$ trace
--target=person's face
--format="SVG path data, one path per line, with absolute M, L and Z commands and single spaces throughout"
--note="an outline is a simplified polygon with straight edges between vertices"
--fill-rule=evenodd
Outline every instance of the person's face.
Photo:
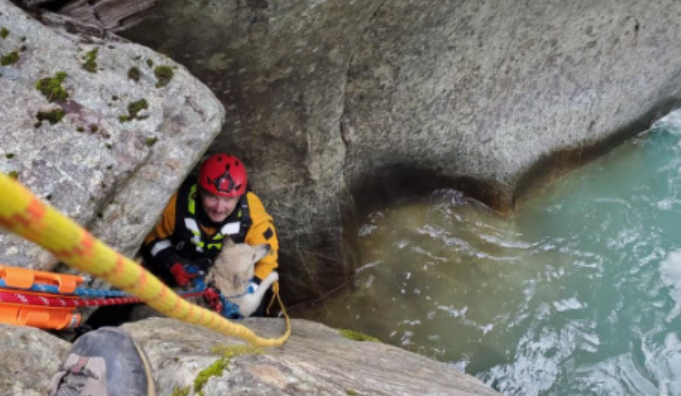
M 212 194 L 206 191 L 201 191 L 200 194 L 201 202 L 205 211 L 211 220 L 217 223 L 224 221 L 234 210 L 239 200 L 239 196 L 231 197 L 223 197 Z

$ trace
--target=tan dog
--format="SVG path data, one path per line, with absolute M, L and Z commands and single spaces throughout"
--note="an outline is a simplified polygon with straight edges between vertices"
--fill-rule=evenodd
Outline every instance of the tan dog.
M 264 295 L 274 282 L 279 280 L 278 274 L 275 270 L 263 280 L 257 289 L 252 293 L 248 293 L 249 284 L 254 275 L 254 265 L 268 254 L 271 248 L 269 244 L 251 245 L 244 243 L 235 244 L 230 238 L 226 236 L 225 244 L 206 277 L 206 284 L 213 283 L 227 300 L 238 305 L 240 314 L 244 317 L 248 317 L 258 308 Z

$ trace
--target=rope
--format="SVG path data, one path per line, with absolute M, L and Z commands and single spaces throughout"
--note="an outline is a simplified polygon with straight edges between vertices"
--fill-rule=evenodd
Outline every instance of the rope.
M 14 292 L 0 292 L 0 302 L 24 305 L 33 305 L 51 307 L 93 307 L 141 303 L 140 299 L 135 297 L 115 298 L 87 299 L 67 299 L 58 297 L 40 296 Z M 201 296 L 203 293 L 187 293 L 183 297 L 190 297 Z
M 15 180 L 0 172 L 0 226 L 33 242 L 50 251 L 59 260 L 80 271 L 89 273 L 137 297 L 157 311 L 169 317 L 208 328 L 225 335 L 239 338 L 255 346 L 266 347 L 283 345 L 291 334 L 290 321 L 286 319 L 287 329 L 281 337 L 274 339 L 268 339 L 259 337 L 245 326 L 232 323 L 215 312 L 199 307 L 184 300 L 138 264 L 115 251 L 49 205 L 42 202 L 28 190 Z
M 59 286 L 36 283 L 27 289 L 19 289 L 8 287 L 4 279 L 0 279 L 0 288 L 32 291 L 55 294 L 80 296 L 89 297 L 132 297 L 129 293 L 123 291 L 113 290 L 108 290 L 84 288 L 78 288 L 71 294 L 59 292 Z M 188 293 L 199 293 L 204 291 L 206 285 L 202 285 L 181 293 L 177 293 L 181 296 L 184 296 Z

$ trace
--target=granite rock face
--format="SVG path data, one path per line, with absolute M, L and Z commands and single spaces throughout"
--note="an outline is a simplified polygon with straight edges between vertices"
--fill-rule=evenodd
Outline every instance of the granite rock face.
M 149 49 L 112 35 L 88 36 L 86 28 L 77 35 L 66 32 L 78 24 L 72 22 L 60 24 L 69 28 L 47 27 L 24 13 L 6 0 L 0 0 L 0 28 L 5 32 L 0 39 L 0 54 L 3 58 L 0 76 L 0 171 L 13 175 L 29 189 L 124 254 L 132 255 L 156 221 L 167 201 L 219 132 L 224 118 L 224 109 L 212 92 L 174 61 Z M 34 245 L 2 232 L 0 236 L 0 263 L 31 268 L 52 269 L 56 263 L 51 255 Z M 51 18 L 50 24 L 59 26 L 59 18 Z
M 359 45 L 350 69 L 342 125 L 348 147 L 344 171 L 348 182 L 359 187 L 383 177 L 380 171 L 395 167 L 425 169 L 448 178 L 473 181 L 471 191 L 501 210 L 510 207 L 527 184 L 524 178 L 552 171 L 550 161 L 579 163 L 605 142 L 621 139 L 643 130 L 681 98 L 681 89 L 678 81 L 681 71 L 681 32 L 673 22 L 681 15 L 681 3 L 671 0 L 651 4 L 635 0 L 577 1 L 570 2 L 529 0 L 521 4 L 516 2 L 440 1 L 415 4 L 398 1 L 387 1 L 377 14 Z
M 179 0 L 167 0 L 142 24 L 123 35 L 174 57 L 211 88 L 230 111 L 222 131 L 209 151 L 228 151 L 244 158 L 256 189 L 274 216 L 282 239 L 282 284 L 290 301 L 321 296 L 337 285 L 352 272 L 350 241 L 356 237 L 351 220 L 356 212 L 383 198 L 440 187 L 456 187 L 503 211 L 513 207 L 518 196 L 536 181 L 575 166 L 649 126 L 650 122 L 672 108 L 680 98 L 681 32 L 676 21 L 681 15 L 681 3 L 671 0 L 649 3 L 636 0 L 573 1 L 543 0 L 501 3 L 470 0 L 459 1 L 337 0 L 256 1 L 187 3 Z
M 154 374 L 160 395 L 180 394 L 197 395 L 200 390 L 204 396 L 214 396 L 230 394 L 311 396 L 324 395 L 352 395 L 403 396 L 428 394 L 434 396 L 499 395 L 474 377 L 459 372 L 447 365 L 398 348 L 377 342 L 361 342 L 343 338 L 338 331 L 317 323 L 301 320 L 293 320 L 293 334 L 283 347 L 258 350 L 240 341 L 169 319 L 154 318 L 122 326 L 144 347 L 155 370 Z M 284 331 L 283 319 L 249 319 L 241 322 L 262 337 L 278 338 Z
M 43 396 L 47 394 L 52 376 L 56 373 L 61 361 L 65 356 L 71 345 L 65 341 L 36 328 L 13 326 L 0 324 L 0 353 L 2 357 L 2 363 L 0 363 L 0 396 Z

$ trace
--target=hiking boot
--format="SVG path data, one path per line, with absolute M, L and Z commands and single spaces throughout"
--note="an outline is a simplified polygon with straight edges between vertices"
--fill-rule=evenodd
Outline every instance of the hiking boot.
M 58 372 L 52 379 L 48 396 L 155 396 L 155 391 L 151 369 L 146 354 L 134 341 L 131 336 L 118 328 L 110 327 L 104 327 L 80 337 L 74 344 L 67 358 L 62 363 Z

